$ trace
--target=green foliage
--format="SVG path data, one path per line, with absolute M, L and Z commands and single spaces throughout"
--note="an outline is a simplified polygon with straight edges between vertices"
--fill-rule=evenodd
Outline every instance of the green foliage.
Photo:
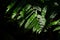
M 49 11 L 47 11 L 49 6 L 47 5 L 42 5 L 45 6 L 41 8 L 40 6 L 30 5 L 32 4 L 27 3 L 26 5 L 21 5 L 20 7 L 20 4 L 15 8 L 11 14 L 12 14 L 11 17 L 11 18 L 14 22 L 14 20 L 19 20 L 18 25 L 19 23 L 19 27 L 22 27 L 24 24 L 24 28 L 29 30 L 32 29 L 34 31 L 32 32 L 40 33 L 43 29 L 44 28 L 45 28 L 46 25 L 48 27 L 46 28 L 50 29 L 48 28 L 54 25 L 60 25 L 60 22 L 59 24 L 60 20 L 59 18 L 57 21 L 54 21 L 50 22 L 49 20 L 49 24 L 47 24 L 47 25 L 46 24 L 47 20 L 45 16 L 47 16 L 46 13 Z M 10 10 L 15 4 L 15 2 L 11 3 L 9 6 L 8 4 L 6 12 L 7 14 Z M 50 20 L 55 18 L 55 16 L 58 14 L 53 12 L 55 11 L 51 12 L 53 13 L 49 13 L 52 15 L 49 16 L 50 18 Z M 54 30 L 54 31 L 59 30 L 60 30 L 60 26 L 58 28 L 57 26 Z M 41 0 L 43 4 L 44 2 L 45 4 L 44 0 Z M 38 12 L 39 10 L 39 14 Z M 44 29 L 46 30 L 48 29 Z M 45 1 L 46 1 L 47 0 L 45 0 Z M 24 6 L 24 7 L 23 8 L 23 6 Z M 48 19 L 49 19 L 49 18 L 48 18 Z
M 53 31 L 55 31 L 60 30 L 60 26 L 56 27 Z
M 60 20 L 59 18 L 59 20 L 51 22 L 49 25 L 51 26 L 54 25 L 58 25 L 58 24 Z
M 12 2 L 7 6 L 7 8 L 6 13 L 15 5 L 16 1 Z

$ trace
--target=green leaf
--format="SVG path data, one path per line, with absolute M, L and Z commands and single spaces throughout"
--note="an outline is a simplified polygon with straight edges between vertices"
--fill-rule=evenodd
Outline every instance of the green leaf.
M 14 12 L 11 17 L 13 20 L 16 15 L 16 12 Z
M 16 7 L 15 11 L 14 9 L 11 17 L 13 20 L 19 10 L 20 8 L 21 7 Z
M 56 27 L 53 31 L 55 31 L 60 30 L 60 26 Z
M 19 23 L 19 27 L 21 27 L 25 21 L 24 19 L 20 22 Z
M 27 29 L 31 29 L 31 28 L 35 27 L 35 26 L 37 22 L 36 18 L 34 19 L 33 20 L 28 26 Z
M 25 25 L 25 28 L 29 27 L 28 26 L 33 20 L 37 15 L 36 13 L 33 13 L 29 19 L 27 21 Z
M 45 17 L 47 10 L 47 6 L 45 6 L 42 10 L 41 14 L 43 18 L 44 17 Z
M 54 12 L 50 15 L 51 20 L 52 19 L 56 17 L 55 16 L 58 14 Z
M 24 17 L 25 11 L 21 10 L 23 11 L 19 11 L 21 12 L 19 13 L 21 17 Z
M 39 28 L 39 24 L 38 26 L 37 22 L 33 28 L 33 32 L 37 31 L 37 28 Z
M 38 11 L 41 12 L 41 8 L 38 6 L 33 6 L 33 9 Z
M 10 2 L 12 3 L 8 5 L 7 8 L 6 13 L 15 5 L 16 1 L 12 2 Z
M 44 27 L 46 22 L 46 19 L 40 15 L 37 15 L 38 20 L 40 25 L 40 27 Z
M 56 25 L 59 23 L 60 19 L 59 20 L 51 22 L 50 22 L 49 26 Z
M 27 11 L 32 7 L 30 6 L 32 5 L 28 4 L 21 10 Z

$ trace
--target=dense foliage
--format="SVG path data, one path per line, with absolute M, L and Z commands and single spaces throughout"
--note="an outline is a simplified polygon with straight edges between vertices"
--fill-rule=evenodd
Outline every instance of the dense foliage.
M 12 40 L 13 40 L 13 37 L 18 40 L 18 39 L 21 40 L 19 39 L 26 40 L 60 40 L 59 37 L 60 39 L 60 16 L 59 18 L 60 14 L 59 16 L 60 10 L 60 4 L 59 0 L 58 1 L 56 0 L 29 0 L 31 1 L 27 0 L 19 0 L 21 1 L 15 0 L 11 0 L 3 1 L 1 0 L 1 9 L 0 7 L 1 12 L 0 17 L 1 21 L 0 19 L 1 24 L 0 22 L 1 30 L 3 31 L 1 31 L 4 35 L 5 33 L 6 38 L 4 36 L 5 40 L 7 38 L 7 40 L 10 38 Z M 11 37 L 9 36 L 12 35 Z M 21 39 L 24 38 L 26 39 Z M 18 37 L 19 36 L 21 37 Z

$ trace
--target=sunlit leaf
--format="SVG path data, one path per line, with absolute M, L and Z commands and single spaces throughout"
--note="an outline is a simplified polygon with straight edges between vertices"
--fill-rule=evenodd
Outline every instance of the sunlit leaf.
M 18 16 L 17 19 L 18 20 L 22 17 L 20 16 Z
M 41 17 L 45 17 L 47 9 L 47 6 L 45 6 L 42 10 L 41 15 L 43 16 Z
M 15 13 L 13 13 L 11 18 L 13 19 L 16 15 L 16 11 Z
M 49 26 L 56 25 L 59 23 L 60 19 L 59 20 L 51 22 L 49 25 Z
M 60 30 L 60 26 L 58 27 L 57 27 L 52 31 L 55 31 Z

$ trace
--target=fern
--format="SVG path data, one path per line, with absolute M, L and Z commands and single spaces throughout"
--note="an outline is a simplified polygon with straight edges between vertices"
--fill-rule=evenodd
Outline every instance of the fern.
M 48 11 L 47 11 L 48 6 L 46 5 L 42 8 L 40 6 L 35 6 L 28 3 L 28 4 L 24 5 L 24 8 L 23 5 L 21 7 L 20 4 L 14 9 L 13 12 L 11 13 L 12 15 L 10 16 L 11 18 L 14 21 L 14 20 L 18 20 L 19 21 L 18 24 L 19 24 L 19 27 L 22 27 L 24 23 L 24 27 L 25 29 L 29 29 L 29 30 L 32 29 L 33 30 L 33 32 L 40 33 L 44 27 L 46 26 L 47 19 L 45 18 L 46 14 Z M 59 24 L 60 25 L 59 21 L 60 22 L 60 19 L 56 21 L 53 21 L 51 22 L 49 21 L 49 24 L 47 24 L 47 28 L 49 29 L 49 27 L 53 26 L 53 25 L 58 25 Z M 15 2 L 11 3 L 10 5 L 7 6 L 6 15 L 15 4 Z M 50 17 L 50 19 L 52 19 L 55 18 L 55 16 L 58 15 L 52 12 L 51 15 L 49 16 Z M 55 28 L 54 31 L 57 30 L 57 29 L 60 30 L 60 26 Z M 44 0 L 41 0 L 44 3 Z M 45 29 L 46 31 L 47 29 Z M 39 13 L 38 12 L 39 11 Z M 48 26 L 50 26 L 48 27 Z M 22 8 L 23 7 L 23 8 Z M 52 17 L 53 16 L 53 17 Z

